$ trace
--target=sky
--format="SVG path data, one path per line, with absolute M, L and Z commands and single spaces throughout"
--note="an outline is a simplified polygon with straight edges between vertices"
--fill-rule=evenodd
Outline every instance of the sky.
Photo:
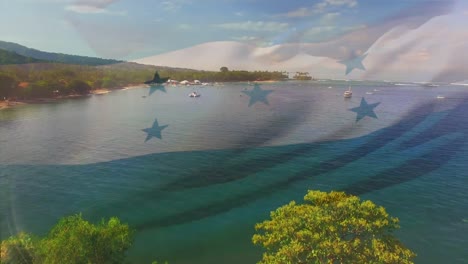
M 235 41 L 251 44 L 257 47 L 266 47 L 291 43 L 322 44 L 341 38 L 349 40 L 349 52 L 341 55 L 334 50 L 327 50 L 323 48 L 308 51 L 309 55 L 331 57 L 337 60 L 345 60 L 357 52 L 356 56 L 366 52 L 377 40 L 395 27 L 404 26 L 411 28 L 418 27 L 434 17 L 455 12 L 468 18 L 468 2 L 461 0 L 397 0 L 389 1 L 367 0 L 301 0 L 295 1 L 247 0 L 62 0 L 0 0 L 0 40 L 14 42 L 40 50 L 98 57 L 131 60 L 162 54 L 204 43 L 219 41 Z M 361 38 L 364 31 L 367 42 L 350 40 L 356 31 L 355 38 Z M 458 26 L 466 22 L 453 19 L 453 25 Z
M 248 42 L 263 46 L 292 42 L 313 42 L 320 41 L 382 21 L 403 10 L 419 5 L 450 5 L 450 0 L 404 0 L 386 1 L 364 0 L 322 0 L 282 1 L 260 0 L 138 0 L 18 0 L 14 1 L 0 0 L 0 35 L 2 40 L 14 42 L 42 50 L 82 55 L 121 59 L 131 59 L 158 54 L 206 42 L 230 40 Z

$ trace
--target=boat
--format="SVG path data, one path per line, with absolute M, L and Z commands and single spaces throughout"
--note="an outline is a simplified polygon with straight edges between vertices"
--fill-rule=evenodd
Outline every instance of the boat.
M 351 98 L 352 97 L 352 93 L 351 88 L 350 86 L 347 91 L 345 91 L 343 95 L 345 99 L 346 98 Z
M 193 92 L 189 94 L 189 97 L 193 97 L 192 98 L 196 97 L 200 97 L 201 95 L 196 92 Z

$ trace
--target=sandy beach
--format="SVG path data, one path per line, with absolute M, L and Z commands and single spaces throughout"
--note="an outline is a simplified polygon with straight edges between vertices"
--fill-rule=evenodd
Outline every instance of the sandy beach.
M 0 110 L 22 105 L 31 104 L 49 103 L 58 101 L 64 99 L 69 99 L 85 97 L 91 95 L 104 95 L 114 91 L 132 89 L 146 87 L 143 85 L 129 85 L 129 86 L 112 89 L 104 89 L 102 88 L 93 90 L 87 95 L 74 95 L 62 96 L 50 98 L 39 98 L 23 100 L 11 101 L 0 101 Z
M 106 89 L 95 89 L 97 90 L 93 90 L 89 93 L 91 94 L 96 95 L 102 95 L 106 94 L 110 92 L 110 90 Z
M 74 95 L 62 96 L 50 98 L 39 98 L 23 100 L 11 101 L 0 101 L 0 110 L 27 104 L 32 104 L 49 103 L 58 101 L 64 99 L 69 99 L 85 97 L 91 95 L 104 95 L 115 91 L 132 89 L 141 88 L 148 88 L 150 85 L 142 84 L 134 84 L 127 86 L 123 87 L 119 87 L 111 89 L 101 88 L 93 90 L 87 95 Z M 271 80 L 267 80 L 265 81 L 253 81 L 249 83 L 274 83 L 279 81 Z M 225 85 L 221 82 L 215 85 Z
M 0 110 L 5 109 L 16 106 L 20 105 L 24 105 L 25 104 L 24 102 L 10 101 L 0 101 Z
M 264 81 L 252 81 L 252 83 L 274 83 L 279 82 L 281 81 L 275 80 L 266 80 Z

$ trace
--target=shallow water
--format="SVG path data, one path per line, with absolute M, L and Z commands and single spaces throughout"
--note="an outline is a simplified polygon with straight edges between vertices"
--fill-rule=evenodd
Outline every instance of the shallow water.
M 268 217 L 269 211 L 292 200 L 300 201 L 308 189 L 343 190 L 385 206 L 391 214 L 400 218 L 402 227 L 398 234 L 399 238 L 418 254 L 417 263 L 466 263 L 468 259 L 468 151 L 466 143 L 468 132 L 466 91 L 462 87 L 450 86 L 427 88 L 420 86 L 396 86 L 390 83 L 328 81 L 324 82 L 284 82 L 260 85 L 263 90 L 273 90 L 267 97 L 268 105 L 258 101 L 249 108 L 249 96 L 242 92 L 254 88 L 246 84 L 227 84 L 221 87 L 167 87 L 165 92 L 158 90 L 149 96 L 148 87 L 119 91 L 104 95 L 49 104 L 29 105 L 0 111 L 0 221 L 1 239 L 20 230 L 43 235 L 61 216 L 82 212 L 87 219 L 97 220 L 103 217 L 118 216 L 137 230 L 135 245 L 130 253 L 130 259 L 137 263 L 166 260 L 172 263 L 255 263 L 260 257 L 259 249 L 250 244 L 254 224 Z M 356 123 L 356 113 L 348 110 L 360 105 L 362 97 L 370 104 L 381 102 L 374 110 L 378 118 L 365 117 Z M 163 139 L 153 138 L 145 143 L 146 135 L 142 130 L 151 127 L 156 117 L 160 126 L 169 125 L 161 133 Z M 353 98 L 346 100 L 341 96 L 350 84 L 353 88 Z M 193 90 L 201 92 L 200 99 L 186 96 Z M 446 99 L 435 99 L 442 94 Z

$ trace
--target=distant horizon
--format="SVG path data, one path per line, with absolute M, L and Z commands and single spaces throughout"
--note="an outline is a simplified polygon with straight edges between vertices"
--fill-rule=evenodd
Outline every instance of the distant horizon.
M 326 80 L 333 81 L 344 81 L 369 82 L 400 83 L 421 84 L 444 84 L 453 85 L 468 86 L 468 79 L 452 82 L 439 82 L 417 81 L 400 80 L 382 79 L 370 79 L 348 78 L 350 79 L 342 78 L 335 78 L 317 77 L 313 75 L 313 72 L 305 71 L 309 73 L 312 78 L 316 81 Z M 0 41 L 7 42 L 12 44 L 16 44 L 27 48 L 36 50 L 42 52 L 61 54 L 75 56 L 79 56 L 93 58 L 98 58 L 100 57 L 87 56 L 65 53 L 61 53 L 53 51 L 47 51 L 35 48 L 36 47 L 29 47 L 20 43 L 5 41 L 0 39 Z M 216 72 L 216 69 L 210 70 L 206 70 L 194 68 L 187 68 L 173 67 L 164 65 L 160 65 L 144 64 L 128 60 L 122 60 L 119 62 L 128 63 L 136 63 L 141 65 L 161 67 L 175 68 L 191 70 L 202 71 L 212 71 Z M 299 71 L 277 70 L 268 70 L 273 71 L 286 72 L 291 75 Z M 243 71 L 246 69 L 230 68 L 228 67 L 229 70 L 238 71 Z M 264 70 L 259 68 L 260 69 L 250 70 L 248 71 L 262 71 Z M 117 60 L 119 59 L 107 58 L 101 58 L 104 59 Z M 293 79 L 290 77 L 291 81 Z
M 388 2 L 369 0 L 301 0 L 271 3 L 267 0 L 234 0 L 216 1 L 170 0 L 156 1 L 144 0 L 136 2 L 125 0 L 22 0 L 0 5 L 4 11 L 0 19 L 0 33 L 4 41 L 16 43 L 41 51 L 126 61 L 139 61 L 146 60 L 146 64 L 207 70 L 214 70 L 216 64 L 234 68 L 297 71 L 308 71 L 321 78 L 380 80 L 389 79 L 402 81 L 455 82 L 468 79 L 468 55 L 464 52 L 468 47 L 468 2 L 461 0 L 399 0 Z M 232 45 L 217 45 L 224 42 L 237 43 Z

